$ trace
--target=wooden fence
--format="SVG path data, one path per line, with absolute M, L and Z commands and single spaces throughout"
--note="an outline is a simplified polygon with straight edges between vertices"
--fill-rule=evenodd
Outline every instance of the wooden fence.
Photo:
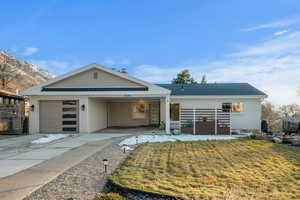
M 23 132 L 23 128 L 24 114 L 24 105 L 22 104 L 11 104 L 13 105 L 7 104 L 0 104 L 0 133 L 14 133 L 19 134 Z
M 190 108 L 181 108 L 180 111 L 180 123 L 181 131 L 182 133 L 197 134 L 231 134 L 231 113 L 229 112 L 225 112 L 224 113 L 222 109 L 210 109 Z

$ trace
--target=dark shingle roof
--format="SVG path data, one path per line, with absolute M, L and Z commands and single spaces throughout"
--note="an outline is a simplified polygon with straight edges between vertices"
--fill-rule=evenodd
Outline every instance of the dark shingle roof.
M 211 83 L 207 84 L 157 84 L 158 86 L 171 90 L 171 95 L 266 95 L 265 93 L 257 89 L 251 85 L 247 83 Z

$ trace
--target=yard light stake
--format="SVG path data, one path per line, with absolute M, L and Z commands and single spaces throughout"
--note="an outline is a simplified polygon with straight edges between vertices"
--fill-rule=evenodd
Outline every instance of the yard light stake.
M 138 144 L 138 136 L 136 136 L 136 144 Z
M 107 172 L 108 160 L 107 159 L 103 159 L 104 170 L 106 174 Z
M 126 151 L 126 145 L 124 143 L 123 148 L 123 152 L 125 155 Z

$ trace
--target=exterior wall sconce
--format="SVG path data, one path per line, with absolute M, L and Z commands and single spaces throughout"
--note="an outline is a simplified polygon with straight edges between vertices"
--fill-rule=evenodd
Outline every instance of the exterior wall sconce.
M 31 105 L 30 108 L 31 111 L 33 112 L 35 108 L 35 106 L 33 105 Z
M 81 111 L 85 111 L 85 104 L 82 104 L 81 107 Z

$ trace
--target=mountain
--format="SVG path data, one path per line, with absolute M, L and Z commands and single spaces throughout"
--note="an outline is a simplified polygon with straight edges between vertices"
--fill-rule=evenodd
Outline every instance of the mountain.
M 3 51 L 0 51 L 0 61 L 1 61 L 5 58 L 10 61 L 8 61 L 8 62 L 13 69 L 13 73 L 18 74 L 19 74 L 19 76 L 8 83 L 8 88 L 4 88 L 8 90 L 12 92 L 16 92 L 18 90 L 22 90 L 38 84 L 46 81 L 50 79 L 55 77 L 53 74 L 39 67 L 18 59 L 14 57 Z M 0 85 L 0 89 L 1 88 L 1 83 Z

